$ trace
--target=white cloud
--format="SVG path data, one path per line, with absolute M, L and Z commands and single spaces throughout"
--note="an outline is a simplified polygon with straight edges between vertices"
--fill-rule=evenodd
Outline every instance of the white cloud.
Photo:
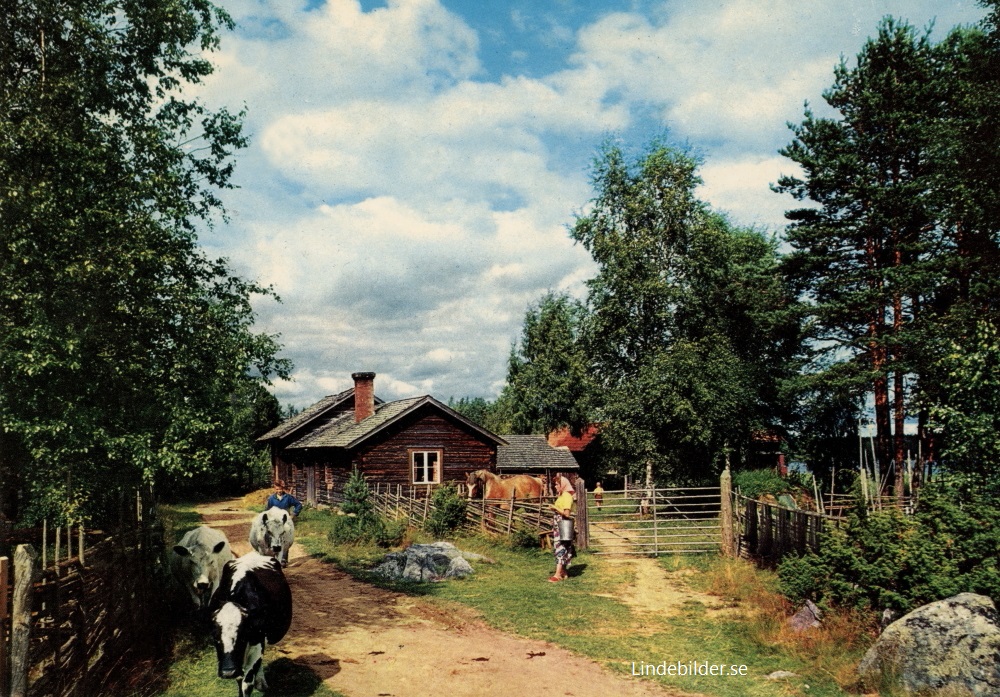
M 787 159 L 775 156 L 762 158 L 748 157 L 732 160 L 715 159 L 706 163 L 699 169 L 704 183 L 698 192 L 701 197 L 712 202 L 715 208 L 725 211 L 736 221 L 742 224 L 763 226 L 773 231 L 785 224 L 784 211 L 801 205 L 788 196 L 775 193 L 770 190 L 770 184 L 776 183 L 783 174 L 801 175 L 797 165 Z
M 790 137 L 784 122 L 801 120 L 803 100 L 817 101 L 840 54 L 853 55 L 882 15 L 906 9 L 918 24 L 937 11 L 946 27 L 974 10 L 973 0 L 948 3 L 856 0 L 834 3 L 770 2 L 765 9 L 750 0 L 664 2 L 656 11 L 606 13 L 576 31 L 574 48 L 554 73 L 489 79 L 479 56 L 479 37 L 464 19 L 435 0 L 389 0 L 386 6 L 365 13 L 356 0 L 330 0 L 308 11 L 303 0 L 237 0 L 226 5 L 242 29 L 224 41 L 216 72 L 201 91 L 211 103 L 247 104 L 253 144 L 237 174 L 244 189 L 227 195 L 234 223 L 230 233 L 213 235 L 212 242 L 246 275 L 273 286 L 285 304 L 260 303 L 261 330 L 281 333 L 287 355 L 297 363 L 296 382 L 276 384 L 275 393 L 300 405 L 350 386 L 350 371 L 376 370 L 378 395 L 391 399 L 429 391 L 442 398 L 492 394 L 502 385 L 509 348 L 518 335 L 526 307 L 551 288 L 581 295 L 594 268 L 588 254 L 568 238 L 567 227 L 591 195 L 585 166 L 603 133 L 667 128 L 671 139 L 688 142 L 705 157 L 701 195 L 740 223 L 779 226 L 790 199 L 770 192 L 767 185 L 793 166 L 775 153 Z M 513 13 L 511 20 L 541 43 L 546 30 Z M 573 43 L 572 31 L 552 17 L 558 33 L 551 45 Z

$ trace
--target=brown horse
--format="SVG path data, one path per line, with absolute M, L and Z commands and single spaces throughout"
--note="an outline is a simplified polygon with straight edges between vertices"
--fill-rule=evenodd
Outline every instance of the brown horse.
M 540 478 L 524 474 L 520 474 L 502 478 L 487 470 L 478 470 L 467 474 L 467 485 L 470 499 L 497 499 L 509 501 L 512 497 L 516 499 L 538 499 L 544 492 L 544 483 Z

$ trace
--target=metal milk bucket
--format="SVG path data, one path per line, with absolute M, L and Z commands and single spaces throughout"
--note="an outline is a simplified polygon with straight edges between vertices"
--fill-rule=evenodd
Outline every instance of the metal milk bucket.
M 565 518 L 558 521 L 559 541 L 572 541 L 574 538 L 574 523 L 573 519 L 565 519 Z

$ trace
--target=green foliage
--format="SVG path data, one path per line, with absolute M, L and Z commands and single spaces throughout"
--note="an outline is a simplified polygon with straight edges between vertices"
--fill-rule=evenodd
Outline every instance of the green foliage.
M 387 520 L 376 513 L 370 490 L 362 474 L 355 468 L 349 477 L 344 489 L 344 500 L 340 507 L 344 515 L 333 517 L 329 537 L 335 544 L 375 544 L 382 547 L 390 547 L 399 544 L 405 535 L 407 527 L 405 521 L 397 520 Z
M 877 456 L 884 473 L 890 461 L 904 459 L 903 420 L 912 413 L 925 421 L 930 408 L 965 432 L 956 436 L 966 443 L 978 415 L 971 412 L 965 425 L 948 403 L 957 396 L 943 380 L 952 368 L 935 363 L 952 336 L 971 336 L 976 320 L 998 321 L 998 226 L 1000 201 L 995 182 L 1000 166 L 1000 54 L 995 24 L 985 23 L 992 36 L 971 28 L 954 28 L 940 44 L 902 21 L 885 18 L 851 65 L 845 60 L 835 68 L 833 86 L 822 95 L 836 116 L 820 118 L 807 108 L 803 122 L 792 127 L 796 139 L 781 152 L 800 166 L 804 176 L 783 176 L 774 189 L 814 205 L 789 211 L 786 238 L 792 250 L 783 261 L 783 272 L 800 293 L 802 314 L 814 340 L 806 377 L 798 385 L 804 416 L 801 430 L 823 429 L 805 444 L 817 472 L 846 459 L 850 440 L 842 433 L 855 419 L 857 407 L 874 394 Z M 990 387 L 979 383 L 970 388 L 986 396 Z
M 756 231 L 735 228 L 696 198 L 698 161 L 683 152 L 655 143 L 632 164 L 618 147 L 607 145 L 595 161 L 593 178 L 596 194 L 589 213 L 578 218 L 570 234 L 591 253 L 598 265 L 598 275 L 588 282 L 587 312 L 583 325 L 583 344 L 596 385 L 596 407 L 610 464 L 639 475 L 650 465 L 658 478 L 676 482 L 708 480 L 719 474 L 726 453 L 739 463 L 748 450 L 753 431 L 784 421 L 780 384 L 793 373 L 792 359 L 799 349 L 797 323 L 783 311 L 791 302 L 791 294 L 777 272 L 777 244 Z
M 275 337 L 254 333 L 252 295 L 273 296 L 272 291 L 234 276 L 224 260 L 209 259 L 197 244 L 196 231 L 223 217 L 218 191 L 230 186 L 233 152 L 245 145 L 239 115 L 209 109 L 182 92 L 213 72 L 205 56 L 218 45 L 218 31 L 233 26 L 226 12 L 203 0 L 156 0 L 141 3 L 89 0 L 67 3 L 20 0 L 0 20 L 0 221 L 0 422 L 0 473 L 5 491 L 0 503 L 9 515 L 20 493 L 53 519 L 100 519 L 108 513 L 107 495 L 157 481 L 167 483 L 233 464 L 225 453 L 235 428 L 231 405 L 252 384 L 289 372 L 289 363 L 277 359 Z
M 590 365 L 581 341 L 582 324 L 586 315 L 584 306 L 568 296 L 549 292 L 525 314 L 520 343 L 512 349 L 508 361 L 507 381 L 499 402 L 506 407 L 512 433 L 548 433 L 560 427 L 582 428 L 590 422 L 592 382 L 590 378 Z
M 510 534 L 506 538 L 507 546 L 513 549 L 538 550 L 540 546 L 540 542 L 538 530 L 518 522 L 514 527 Z
M 373 544 L 383 547 L 391 547 L 400 544 L 404 537 L 407 529 L 406 520 L 387 520 L 373 511 L 365 514 L 337 516 L 333 519 L 329 536 L 330 540 L 336 544 Z
M 435 489 L 432 495 L 429 514 L 424 528 L 438 539 L 451 533 L 461 525 L 465 518 L 467 501 L 460 496 L 455 485 L 449 482 Z
M 739 471 L 733 475 L 733 487 L 738 489 L 742 495 L 752 498 L 757 498 L 763 494 L 776 495 L 793 491 L 795 487 L 792 481 L 781 476 L 773 469 L 769 469 Z
M 1000 553 L 1000 513 L 997 508 L 997 495 L 988 489 L 961 484 L 937 484 L 926 486 L 917 512 L 911 518 L 894 509 L 874 512 L 856 511 L 850 515 L 845 527 L 831 530 L 824 536 L 819 553 L 785 559 L 778 568 L 782 591 L 794 599 L 807 598 L 844 607 L 877 610 L 888 608 L 903 611 L 962 592 L 974 592 L 992 596 L 1000 592 L 998 557 Z
M 374 504 L 371 498 L 371 492 L 364 477 L 359 470 L 354 469 L 345 484 L 344 491 L 344 500 L 340 507 L 345 514 L 351 514 L 361 516 L 374 512 Z
M 452 397 L 448 402 L 448 406 L 475 423 L 492 432 L 498 434 L 512 433 L 512 427 L 511 408 L 503 394 L 498 399 L 491 402 L 481 397 L 470 398 L 466 396 L 457 400 Z
M 974 333 L 970 336 L 952 339 L 946 342 L 934 367 L 938 378 L 937 389 L 940 400 L 930 404 L 931 425 L 946 434 L 944 453 L 949 469 L 976 472 L 992 471 L 1000 458 L 1000 438 L 996 437 L 1000 429 L 1000 339 L 996 325 L 986 321 L 976 322 Z

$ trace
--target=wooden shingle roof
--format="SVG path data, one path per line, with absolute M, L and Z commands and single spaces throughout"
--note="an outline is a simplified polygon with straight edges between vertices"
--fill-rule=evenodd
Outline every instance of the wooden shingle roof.
M 509 443 L 498 448 L 497 457 L 497 468 L 502 471 L 507 469 L 528 470 L 579 470 L 579 464 L 568 450 L 550 446 L 544 435 L 506 435 L 502 437 Z
M 376 404 L 375 413 L 356 423 L 353 411 L 347 412 L 314 429 L 288 445 L 288 449 L 317 448 L 352 448 L 385 429 L 425 405 L 429 405 L 438 410 L 444 411 L 450 417 L 462 423 L 470 430 L 502 446 L 506 441 L 472 422 L 430 396 L 423 396 Z
M 259 441 L 265 441 L 286 437 L 305 427 L 312 421 L 321 417 L 326 413 L 347 402 L 354 394 L 353 387 L 339 393 L 327 396 L 294 416 L 284 421 L 257 439 Z M 383 400 L 375 396 L 375 405 L 383 404 Z

